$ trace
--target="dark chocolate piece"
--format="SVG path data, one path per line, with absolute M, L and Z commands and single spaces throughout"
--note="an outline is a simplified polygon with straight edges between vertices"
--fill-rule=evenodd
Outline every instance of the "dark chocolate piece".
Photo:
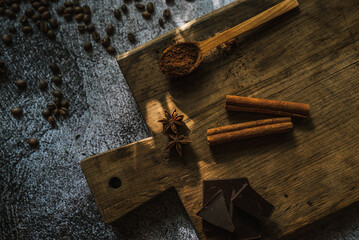
M 197 214 L 199 216 L 204 220 L 212 224 L 230 232 L 233 232 L 235 227 L 234 226 L 231 219 L 231 215 L 229 214 L 222 190 L 220 190 L 207 202 Z
M 231 200 L 235 206 L 239 208 L 243 211 L 256 218 L 262 222 L 262 223 L 267 224 L 275 208 L 273 205 L 268 202 L 262 197 L 254 190 L 253 190 L 249 184 L 244 184 L 243 188 L 241 189 L 233 196 Z

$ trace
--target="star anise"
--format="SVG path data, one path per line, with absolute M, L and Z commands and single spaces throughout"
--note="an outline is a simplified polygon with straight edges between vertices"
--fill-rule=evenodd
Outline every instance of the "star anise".
M 164 118 L 158 121 L 162 123 L 163 123 L 163 134 L 164 134 L 170 129 L 175 133 L 177 133 L 177 126 L 180 126 L 185 124 L 182 122 L 184 115 L 179 115 L 176 111 L 176 109 L 174 109 L 171 114 L 166 110 L 165 111 L 165 118 Z
M 174 146 L 176 147 L 176 150 L 180 157 L 182 157 L 182 145 L 185 144 L 191 143 L 191 141 L 183 136 L 184 135 L 173 135 L 169 134 L 169 137 L 172 139 L 168 144 L 165 149 L 168 149 Z

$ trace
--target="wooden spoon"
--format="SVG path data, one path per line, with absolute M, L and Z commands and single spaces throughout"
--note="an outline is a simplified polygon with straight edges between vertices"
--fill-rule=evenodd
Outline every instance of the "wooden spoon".
M 161 56 L 159 63 L 161 71 L 168 77 L 172 78 L 185 76 L 195 70 L 209 51 L 214 48 L 232 39 L 237 36 L 271 20 L 291 10 L 299 5 L 297 0 L 286 0 L 280 3 L 234 27 L 206 40 L 198 42 L 183 42 L 175 44 L 165 49 Z M 171 61 L 166 61 L 168 56 L 171 55 L 171 58 L 175 57 L 179 49 L 182 53 L 187 54 L 192 56 L 192 62 L 190 61 L 185 62 L 178 55 L 177 59 L 171 59 Z

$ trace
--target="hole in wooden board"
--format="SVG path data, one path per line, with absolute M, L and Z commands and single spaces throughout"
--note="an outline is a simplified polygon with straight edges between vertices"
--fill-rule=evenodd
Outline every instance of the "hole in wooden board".
M 122 184 L 120 179 L 117 177 L 112 177 L 109 181 L 109 186 L 112 188 L 116 189 L 120 187 L 121 187 Z

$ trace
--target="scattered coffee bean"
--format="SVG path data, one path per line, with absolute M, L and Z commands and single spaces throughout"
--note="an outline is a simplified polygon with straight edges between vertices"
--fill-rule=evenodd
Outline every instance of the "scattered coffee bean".
M 53 77 L 52 78 L 51 80 L 55 85 L 60 86 L 62 83 L 62 76 L 61 75 L 57 75 Z
M 151 14 L 149 12 L 146 11 L 142 12 L 142 14 L 143 18 L 147 19 L 147 20 L 151 18 Z
M 60 6 L 56 8 L 56 10 L 57 14 L 61 16 L 62 14 L 63 16 L 65 8 L 62 6 Z
M 31 8 L 29 8 L 25 10 L 25 15 L 30 18 L 31 17 L 34 15 L 34 10 Z
M 86 29 L 86 26 L 82 24 L 80 25 L 78 25 L 78 31 L 81 33 L 85 33 Z
M 32 5 L 34 9 L 38 9 L 41 5 L 41 3 L 36 1 L 35 1 L 31 3 L 33 4 Z
M 70 14 L 64 14 L 64 16 L 65 20 L 70 21 L 72 20 L 72 15 Z
M 90 7 L 88 5 L 84 5 L 82 8 L 83 13 L 85 14 L 89 14 L 90 16 L 91 12 Z
M 16 34 L 16 29 L 14 25 L 9 25 L 8 28 L 9 32 L 14 34 L 15 32 Z
M 39 87 L 41 91 L 45 91 L 46 90 L 48 86 L 46 81 L 42 81 L 39 83 Z
M 164 22 L 162 18 L 159 18 L 158 22 L 161 27 L 165 26 L 164 25 Z
M 54 109 L 55 111 L 56 106 L 54 105 L 56 104 L 50 103 L 47 104 L 47 108 L 51 113 Z
M 61 106 L 61 98 L 57 97 L 55 97 L 54 102 L 57 108 L 60 108 Z
M 114 29 L 113 25 L 109 24 L 106 26 L 106 31 L 107 35 L 112 36 L 114 32 L 115 29 Z
M 33 22 L 35 22 L 41 19 L 41 15 L 39 14 L 34 14 L 31 18 Z
M 92 50 L 92 46 L 91 42 L 86 42 L 84 45 L 84 50 L 87 51 L 91 51 Z
M 68 109 L 64 107 L 61 107 L 59 110 L 60 115 L 65 116 L 68 114 Z
M 49 25 L 50 23 L 51 28 L 56 29 L 58 26 L 57 20 L 53 18 L 52 17 L 49 21 Z
M 46 11 L 42 13 L 41 16 L 42 19 L 45 20 L 49 19 L 51 16 L 51 15 L 49 11 Z
M 27 24 L 28 23 L 27 18 L 24 14 L 23 17 L 22 15 L 19 19 L 19 22 L 23 25 Z
M 102 40 L 102 44 L 104 47 L 108 47 L 109 46 L 111 42 L 109 37 L 107 36 L 105 36 Z
M 128 36 L 128 38 L 131 43 L 135 43 L 136 42 L 136 38 L 134 34 L 133 33 L 129 33 Z
M 171 15 L 170 10 L 169 9 L 165 9 L 163 12 L 163 15 L 165 19 L 169 19 Z
M 69 107 L 69 103 L 65 100 L 62 100 L 61 104 L 61 108 L 62 107 L 68 108 Z
M 154 4 L 152 2 L 148 2 L 147 4 L 147 8 L 146 6 L 148 12 L 152 14 L 154 11 Z
M 120 20 L 121 18 L 121 13 L 119 9 L 115 9 L 114 11 L 114 15 L 116 19 Z
M 50 70 L 55 74 L 57 74 L 61 71 L 60 70 L 57 64 L 55 63 L 51 63 L 49 66 Z
M 14 12 L 12 10 L 8 9 L 6 9 L 4 13 L 5 13 L 5 14 L 8 18 L 13 19 L 16 17 Z
M 75 10 L 71 7 L 67 7 L 66 9 L 65 7 L 64 14 L 68 14 L 72 15 L 74 11 Z
M 92 23 L 88 25 L 86 29 L 87 31 L 87 32 L 91 33 L 95 31 L 95 28 L 94 23 L 93 25 Z
M 28 141 L 28 142 L 30 146 L 30 147 L 35 148 L 37 148 L 39 145 L 38 140 L 34 138 L 30 138 Z
M 62 92 L 59 90 L 54 90 L 53 92 L 53 96 L 61 99 L 63 96 Z
M 16 13 L 19 12 L 20 8 L 18 4 L 14 3 L 11 5 L 12 10 Z
M 73 7 L 73 3 L 70 1 L 65 1 L 64 4 L 65 7 Z
M 81 13 L 80 13 L 76 15 L 75 18 L 75 19 L 78 23 L 83 21 L 83 19 L 84 15 Z
M 60 109 L 56 108 L 53 110 L 53 114 L 56 116 L 60 115 L 59 114 L 59 110 Z
M 46 119 L 51 115 L 50 111 L 47 109 L 46 109 L 42 111 L 42 116 Z
M 35 22 L 35 24 L 39 29 L 41 26 L 42 21 L 40 20 L 39 20 Z M 40 30 L 41 30 L 41 29 L 40 28 Z
M 26 34 L 32 34 L 33 32 L 33 30 L 31 26 L 27 25 L 25 26 L 23 26 L 22 31 Z
M 2 40 L 4 43 L 4 44 L 8 45 L 12 44 L 12 40 L 10 36 L 7 34 L 3 34 L 2 36 Z
M 92 37 L 95 42 L 99 42 L 101 40 L 100 36 L 98 32 L 92 32 Z
M 48 26 L 47 22 L 43 21 L 40 21 L 39 26 L 41 32 L 47 33 L 49 29 Z
M 22 114 L 23 113 L 21 108 L 15 108 L 11 109 L 11 112 L 14 117 L 20 117 Z
M 48 6 L 49 5 L 49 1 L 47 0 L 40 0 L 40 3 L 45 6 Z
M 74 0 L 72 1 L 73 5 L 74 6 L 79 6 L 79 1 L 78 0 Z
M 114 55 L 116 53 L 116 49 L 112 46 L 110 46 L 106 48 L 107 52 L 112 55 Z
M 145 8 L 145 5 L 140 3 L 136 3 L 135 5 L 137 9 L 142 10 L 146 9 Z
M 51 30 L 46 31 L 48 32 L 46 33 L 48 38 L 53 39 L 56 37 L 55 32 L 54 31 L 50 29 Z
M 20 79 L 22 80 L 17 80 L 15 83 L 18 88 L 21 89 L 25 89 L 27 85 L 25 80 Z
M 42 13 L 46 11 L 48 9 L 44 6 L 40 6 L 37 10 L 38 12 Z
M 128 9 L 126 5 L 121 5 L 121 8 L 122 12 L 126 14 L 127 12 L 128 14 Z
M 47 119 L 48 122 L 53 126 L 55 126 L 56 122 L 53 116 L 49 116 Z
M 83 18 L 84 23 L 87 25 L 91 23 L 91 16 L 89 14 L 85 14 Z

